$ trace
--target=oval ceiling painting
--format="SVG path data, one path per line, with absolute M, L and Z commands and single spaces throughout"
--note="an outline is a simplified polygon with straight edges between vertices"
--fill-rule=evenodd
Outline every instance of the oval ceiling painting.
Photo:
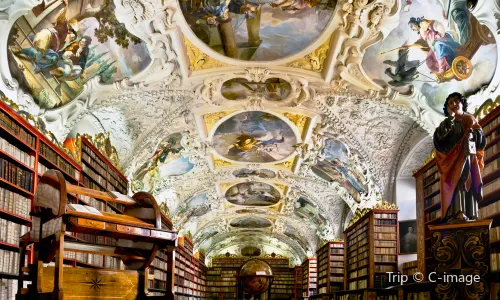
M 288 97 L 292 89 L 290 84 L 285 80 L 278 78 L 270 78 L 263 82 L 258 82 L 250 81 L 244 78 L 234 78 L 223 83 L 221 90 L 221 94 L 228 100 L 244 100 L 253 95 L 262 95 L 266 100 L 273 101 L 279 101 Z
M 249 217 L 242 217 L 235 219 L 230 222 L 230 226 L 238 228 L 264 228 L 271 227 L 272 223 L 268 220 L 261 217 L 251 216 Z
M 46 109 L 57 108 L 71 101 L 81 93 L 86 82 L 96 77 L 100 77 L 102 83 L 111 83 L 136 74 L 143 70 L 150 64 L 151 60 L 146 44 L 128 32 L 123 24 L 117 21 L 113 1 L 99 0 L 92 1 L 80 0 L 70 1 L 43 1 L 30 12 L 16 21 L 9 34 L 8 43 L 8 53 L 9 67 L 13 76 L 24 90 L 31 95 L 39 106 Z
M 237 114 L 228 119 L 218 126 L 214 134 L 213 143 L 215 149 L 217 153 L 230 160 L 241 162 L 264 163 L 270 163 L 282 160 L 293 154 L 297 140 L 296 136 L 291 127 L 280 118 L 272 114 L 259 111 L 252 111 Z
M 368 192 L 368 188 L 365 177 L 357 168 L 357 166 L 348 159 L 348 151 L 345 145 L 340 141 L 333 139 L 326 139 L 324 148 L 322 150 L 322 155 L 324 156 L 324 160 L 317 162 L 311 169 L 314 174 L 327 181 L 331 182 L 335 181 L 340 182 L 356 201 L 360 202 L 360 196 L 365 194 Z
M 193 33 L 210 48 L 221 54 L 231 58 L 248 61 L 270 61 L 292 55 L 300 51 L 315 41 L 327 26 L 333 15 L 337 0 L 266 0 L 262 1 L 252 0 L 247 1 L 239 0 L 195 0 L 193 1 L 179 1 L 184 16 Z
M 407 0 L 401 10 L 399 24 L 397 28 L 393 30 L 387 38 L 367 49 L 362 65 L 367 74 L 376 83 L 384 87 L 389 86 L 404 94 L 412 94 L 415 90 L 423 95 L 421 99 L 437 112 L 444 115 L 443 106 L 447 96 L 453 92 L 459 92 L 465 95 L 473 94 L 490 83 L 494 75 L 497 59 L 497 47 L 492 32 L 484 25 L 480 24 L 467 5 L 475 1 L 452 0 L 440 1 L 418 0 Z M 484 100 L 479 96 L 469 98 L 469 112 L 473 112 Z
M 278 190 L 272 186 L 268 184 L 259 182 L 251 182 L 249 183 L 245 182 L 243 183 L 239 183 L 231 187 L 226 191 L 225 196 L 227 200 L 231 203 L 236 205 L 253 206 L 267 206 L 275 204 L 279 202 L 280 198 L 280 194 Z

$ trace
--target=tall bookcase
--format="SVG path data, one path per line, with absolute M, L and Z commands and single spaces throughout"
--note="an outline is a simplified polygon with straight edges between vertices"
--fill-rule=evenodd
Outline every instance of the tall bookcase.
M 274 277 L 273 282 L 271 288 L 271 299 L 289 299 L 293 297 L 294 289 L 295 278 L 294 269 L 289 267 L 289 258 L 266 258 L 262 260 L 267 262 L 271 267 L 273 272 Z
M 211 266 L 207 271 L 207 299 L 237 299 L 237 284 L 236 280 L 238 275 L 239 270 L 246 260 L 240 257 L 236 258 L 229 257 L 227 258 L 212 258 L 211 262 Z
M 317 258 L 306 258 L 302 264 L 302 299 L 308 299 L 309 297 L 317 294 Z
M 335 291 L 342 290 L 344 285 L 344 242 L 328 242 L 317 250 L 318 278 L 318 294 L 329 293 Z
M 294 271 L 295 276 L 294 291 L 294 299 L 296 300 L 302 297 L 302 275 L 303 277 L 302 270 L 302 266 L 295 266 Z
M 482 128 L 487 141 L 484 158 L 485 166 L 483 172 L 483 199 L 479 204 L 479 219 L 493 219 L 492 228 L 490 232 L 491 249 L 493 254 L 500 253 L 500 235 L 495 234 L 500 231 L 494 228 L 500 227 L 500 182 L 500 106 L 498 106 L 478 122 Z M 427 225 L 435 225 L 441 221 L 440 179 L 435 160 L 434 158 L 428 162 L 414 174 L 416 180 L 417 236 L 417 253 L 418 271 L 423 273 L 426 277 L 428 272 L 427 267 L 431 259 L 431 239 L 429 230 Z M 492 258 L 492 270 L 499 270 L 500 266 L 494 266 L 496 260 Z
M 344 233 L 345 269 L 346 267 L 344 286 L 345 290 L 352 290 L 370 288 L 384 288 L 390 284 L 387 272 L 397 272 L 398 247 L 399 245 L 397 216 L 399 210 L 372 209 L 345 230 Z
M 180 237 L 178 248 L 176 252 L 175 273 L 175 293 L 178 299 L 205 299 L 206 295 L 206 269 L 203 262 L 201 262 L 193 256 L 193 244 L 187 237 Z

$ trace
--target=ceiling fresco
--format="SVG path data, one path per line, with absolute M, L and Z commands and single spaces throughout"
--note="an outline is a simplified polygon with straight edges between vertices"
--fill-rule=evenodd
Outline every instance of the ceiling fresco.
M 214 147 L 217 153 L 231 161 L 259 163 L 271 163 L 283 160 L 290 156 L 294 150 L 294 146 L 297 142 L 297 137 L 291 127 L 282 119 L 276 115 L 270 113 L 257 111 L 239 113 L 226 120 L 217 127 L 214 133 L 213 140 Z
M 260 256 L 275 254 L 289 257 L 295 265 L 314 253 L 324 241 L 342 238 L 344 228 L 357 209 L 371 207 L 380 200 L 394 201 L 394 181 L 399 177 L 410 177 L 412 170 L 422 164 L 432 146 L 431 134 L 443 118 L 442 105 L 449 92 L 462 92 L 470 101 L 470 113 L 480 106 L 492 106 L 500 91 L 500 76 L 497 71 L 500 35 L 500 7 L 494 1 L 424 0 L 289 0 L 281 1 L 197 0 L 193 2 L 176 0 L 96 1 L 73 0 L 45 1 L 9 0 L 0 9 L 7 28 L 0 33 L 0 89 L 30 121 L 41 120 L 58 141 L 81 134 L 108 134 L 120 157 L 120 166 L 131 183 L 131 192 L 144 191 L 152 193 L 160 204 L 167 208 L 175 228 L 182 235 L 192 234 L 195 250 L 204 250 L 208 258 L 226 254 Z
M 231 203 L 236 205 L 247 206 L 268 206 L 276 204 L 280 201 L 281 196 L 279 191 L 273 186 L 269 184 L 260 182 L 252 182 L 248 183 L 239 183 L 231 187 L 225 192 L 225 196 L 227 200 Z
M 9 66 L 13 76 L 20 84 L 35 100 L 40 107 L 48 109 L 61 106 L 73 100 L 77 95 L 81 93 L 86 83 L 93 78 L 99 78 L 104 83 L 109 84 L 126 77 L 130 77 L 145 69 L 152 62 L 146 45 L 138 38 L 127 31 L 124 26 L 118 22 L 115 15 L 113 1 L 95 0 L 90 4 L 83 0 L 77 1 L 54 1 L 44 2 L 35 8 L 28 14 L 18 19 L 10 31 L 8 42 Z
M 183 15 L 190 29 L 196 36 L 200 40 L 214 51 L 230 58 L 249 61 L 267 61 L 274 60 L 295 54 L 308 46 L 318 38 L 329 23 L 333 15 L 337 0 L 308 0 L 270 1 L 242 1 L 238 0 L 224 1 L 201 0 L 192 2 L 184 1 L 179 2 Z M 310 24 L 304 27 L 303 24 Z
M 411 2 L 402 1 L 405 8 L 401 10 L 399 24 L 384 41 L 368 48 L 363 60 L 363 68 L 376 83 L 383 86 L 387 85 L 403 93 L 408 94 L 414 89 L 419 90 L 423 95 L 427 104 L 435 111 L 444 115 L 443 106 L 447 95 L 453 92 L 460 92 L 469 96 L 490 83 L 494 75 L 497 63 L 497 47 L 493 34 L 486 26 L 479 23 L 477 19 L 469 10 L 467 6 L 468 1 L 458 1 L 412 0 Z M 479 106 L 481 102 L 471 103 L 471 106 Z

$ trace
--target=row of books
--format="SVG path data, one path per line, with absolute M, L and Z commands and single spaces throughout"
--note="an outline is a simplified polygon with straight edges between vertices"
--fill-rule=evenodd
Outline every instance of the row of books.
M 8 190 L 0 187 L 0 209 L 4 210 L 27 219 L 29 219 L 29 214 L 31 210 L 31 200 L 23 196 Z
M 106 186 L 107 182 L 106 179 L 97 173 L 93 171 L 93 169 L 88 166 L 86 162 L 83 162 L 82 165 L 82 171 L 89 177 L 98 183 L 102 186 Z
M 10 244 L 17 245 L 19 244 L 19 237 L 23 235 L 29 231 L 29 228 L 23 225 L 8 221 L 4 219 L 0 219 L 0 241 L 3 242 Z
M 20 253 L 11 251 L 5 250 L 0 249 L 0 273 L 15 274 L 17 275 L 19 272 L 19 263 L 20 261 L 19 254 Z
M 479 208 L 478 213 L 478 218 L 481 219 L 485 219 L 490 217 L 500 212 L 500 201 L 496 201 L 486 206 Z
M 432 174 L 433 173 L 438 171 L 437 166 L 438 165 L 433 165 L 432 167 L 427 170 L 423 173 L 423 177 L 425 178 Z
M 500 149 L 500 144 L 498 143 L 495 144 L 487 148 L 485 151 L 484 157 L 486 160 L 498 153 L 498 152 Z
M 163 270 L 167 270 L 168 264 L 164 261 L 156 258 L 152 260 L 151 266 L 155 266 L 153 267 Z
M 440 177 L 440 173 L 438 172 L 434 172 L 436 173 L 433 173 L 429 176 L 424 179 L 423 181 L 423 185 L 426 186 L 432 182 L 433 181 L 439 178 Z
M 494 227 L 490 228 L 490 242 L 495 242 L 500 241 L 500 226 L 498 227 Z
M 17 160 L 21 162 L 32 169 L 34 169 L 35 163 L 35 156 L 33 156 L 28 153 L 21 150 L 17 147 L 6 140 L 0 137 L 0 149 L 4 152 L 8 154 Z
M 428 213 L 425 213 L 424 218 L 425 222 L 428 222 L 434 220 L 438 218 L 441 218 L 441 209 L 437 209 L 437 210 L 432 211 Z
M 395 226 L 374 226 L 374 231 L 377 232 L 396 232 L 397 227 Z
M 79 199 L 83 202 L 95 208 L 100 211 L 110 213 L 117 213 L 112 209 L 111 205 L 103 201 L 99 200 L 97 200 L 89 196 L 83 195 L 79 195 Z
M 180 297 L 185 297 L 182 299 L 194 299 L 191 297 L 197 296 L 201 296 L 204 291 L 203 292 L 195 290 L 194 290 L 190 288 L 179 286 L 175 286 L 174 288 L 174 292 L 184 294 L 182 295 L 178 295 L 177 294 L 176 299 L 180 299 Z M 189 298 L 184 298 L 187 297 Z
M 395 248 L 375 248 L 375 254 L 397 254 L 397 249 Z
M 374 241 L 374 246 L 377 247 L 395 247 L 397 246 L 397 242 L 395 241 L 377 240 Z
M 486 195 L 490 193 L 494 192 L 500 189 L 500 177 L 496 179 L 495 180 L 488 183 L 484 185 L 483 190 L 483 194 Z
M 406 262 L 402 264 L 402 268 L 404 268 L 417 267 L 418 265 L 418 261 L 416 260 L 414 261 L 412 261 Z
M 17 166 L 13 163 L 0 157 L 0 177 L 27 191 L 33 191 L 33 173 Z
M 429 207 L 438 203 L 440 203 L 441 199 L 441 194 L 439 193 L 431 197 L 429 197 L 424 199 L 424 205 L 425 209 Z
M 174 282 L 175 284 L 180 286 L 189 288 L 195 290 L 201 291 L 205 291 L 205 285 L 195 283 L 191 281 L 181 277 L 177 276 L 174 277 Z
M 397 225 L 397 220 L 389 220 L 379 219 L 375 219 L 375 225 Z
M 500 157 L 498 157 L 486 165 L 483 171 L 483 177 L 485 177 L 490 174 L 499 169 L 500 169 Z
M 351 282 L 347 285 L 349 285 L 349 290 L 351 290 L 362 289 L 367 288 L 367 283 L 368 283 L 366 279 L 362 280 L 360 280 Z
M 397 219 L 397 214 L 393 213 L 375 213 L 374 216 L 375 218 L 390 219 Z
M 5 300 L 15 300 L 18 288 L 18 282 L 17 280 L 7 279 L 0 279 L 0 299 Z
M 491 253 L 490 256 L 490 267 L 491 271 L 499 271 L 500 269 L 500 253 Z
M 7 129 L 8 131 L 12 133 L 16 136 L 21 140 L 28 144 L 31 148 L 35 148 L 36 146 L 36 137 L 20 126 L 14 121 L 12 120 L 8 114 L 3 111 L 0 111 L 0 125 Z
M 500 124 L 500 118 L 496 118 L 489 123 L 483 127 L 483 132 L 484 134 L 488 134 L 489 132 L 490 131 L 498 125 Z M 499 133 L 498 135 L 500 135 Z
M 63 158 L 58 154 L 50 147 L 47 145 L 41 142 L 39 151 L 42 156 L 56 165 L 71 176 L 75 178 L 77 177 L 77 172 L 78 172 L 75 167 Z
M 67 259 L 74 260 L 78 263 L 82 263 L 103 268 L 119 270 L 124 270 L 125 266 L 120 258 L 116 257 L 107 256 L 96 254 L 85 253 L 79 252 L 65 251 L 63 256 Z
M 440 186 L 440 181 L 435 182 L 435 183 L 424 188 L 424 197 L 430 196 L 430 195 L 439 190 Z
M 166 290 L 166 283 L 165 281 L 155 280 L 148 280 L 148 289 L 157 289 Z
M 396 239 L 396 234 L 394 233 L 374 233 L 374 238 L 376 239 L 387 240 Z
M 397 262 L 397 255 L 380 255 L 376 254 L 375 256 L 374 254 L 374 258 L 376 262 Z
M 82 149 L 84 150 L 82 153 L 82 158 L 87 162 L 93 167 L 95 166 L 96 170 L 102 174 L 99 175 L 102 175 L 117 188 L 120 190 L 125 190 L 126 192 L 127 186 L 127 182 L 120 177 L 117 172 L 116 172 L 110 167 L 100 159 L 100 157 L 86 145 L 82 142 Z

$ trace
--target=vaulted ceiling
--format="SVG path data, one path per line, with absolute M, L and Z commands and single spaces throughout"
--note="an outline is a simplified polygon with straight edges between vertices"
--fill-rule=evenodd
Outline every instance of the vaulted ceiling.
M 76 42 L 88 38 L 90 45 L 71 48 L 71 37 L 66 37 L 67 46 L 56 52 L 40 52 L 43 61 L 27 49 L 43 49 L 44 30 L 54 25 L 64 2 L 19 0 L 0 5 L 0 21 L 12 29 L 0 31 L 1 90 L 24 110 L 43 120 L 59 140 L 85 133 L 109 132 L 120 158 L 121 166 L 131 183 L 131 192 L 148 191 L 168 207 L 174 226 L 183 234 L 191 234 L 196 248 L 211 257 L 227 253 L 238 254 L 249 246 L 256 246 L 261 252 L 283 254 L 298 264 L 305 256 L 312 256 L 323 241 L 342 237 L 345 224 L 357 208 L 369 206 L 380 199 L 393 200 L 395 177 L 411 177 L 411 172 L 423 163 L 432 148 L 430 135 L 443 117 L 441 108 L 447 94 L 457 90 L 469 96 L 470 112 L 489 103 L 499 94 L 500 75 L 496 73 L 499 35 L 499 4 L 488 0 L 470 1 L 469 8 L 454 0 L 382 0 L 294 1 L 257 3 L 236 1 L 118 0 L 70 0 L 65 18 L 78 20 Z M 453 53 L 435 53 L 419 38 L 429 32 L 412 32 L 412 22 L 422 27 L 430 26 L 442 35 L 440 24 L 447 30 Z M 453 16 L 465 12 L 469 28 Z M 402 47 L 415 43 L 424 50 Z

